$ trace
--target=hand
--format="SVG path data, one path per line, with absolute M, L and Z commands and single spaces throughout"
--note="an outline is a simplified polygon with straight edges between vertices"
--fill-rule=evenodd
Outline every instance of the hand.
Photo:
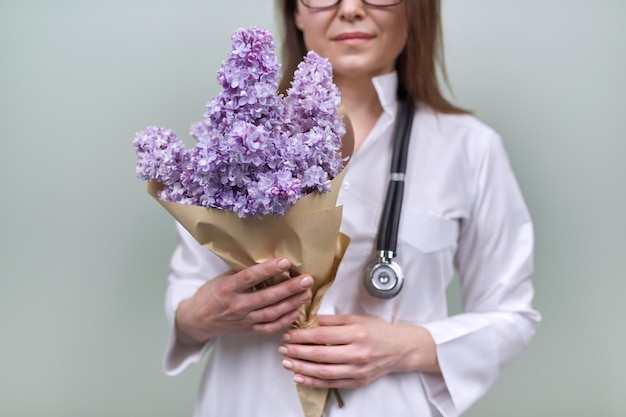
M 311 288 L 313 280 L 310 276 L 302 275 L 262 289 L 254 290 L 256 286 L 271 278 L 287 271 L 291 265 L 286 259 L 276 258 L 247 268 L 237 273 L 229 272 L 206 282 L 192 297 L 181 302 L 176 312 L 176 326 L 179 340 L 184 343 L 204 343 L 216 335 L 251 331 L 266 334 L 271 334 L 290 326 L 298 316 L 297 308 L 311 299 Z
M 279 352 L 285 356 L 282 366 L 295 373 L 294 381 L 299 384 L 313 387 L 328 388 L 352 388 L 364 386 L 388 374 L 398 372 L 440 372 L 437 360 L 435 344 L 429 332 L 423 327 L 392 324 L 375 317 L 352 315 L 337 315 L 333 316 L 319 316 L 319 327 L 308 329 L 291 329 L 283 335 L 284 344 L 279 348 Z

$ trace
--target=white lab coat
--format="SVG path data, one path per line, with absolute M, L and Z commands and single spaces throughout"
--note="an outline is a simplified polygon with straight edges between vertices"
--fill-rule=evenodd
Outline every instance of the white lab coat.
M 391 73 L 372 80 L 385 110 L 359 151 L 350 161 L 338 200 L 344 211 L 341 231 L 352 238 L 335 282 L 324 298 L 319 314 L 352 314 L 374 315 L 394 323 L 424 326 L 434 336 L 442 376 L 410 373 L 388 375 L 363 388 L 340 391 L 346 405 L 342 410 L 331 398 L 324 416 L 363 417 L 458 416 L 486 392 L 504 366 L 529 344 L 541 316 L 532 308 L 533 226 L 500 138 L 495 132 L 472 116 L 436 114 L 424 105 L 417 105 L 410 144 L 403 209 L 396 261 L 403 269 L 405 277 L 404 289 L 395 299 L 383 300 L 370 296 L 362 284 L 364 272 L 374 253 L 375 238 L 387 187 L 394 126 L 398 105 L 396 98 L 397 74 Z M 166 311 L 173 329 L 163 362 L 166 373 L 173 375 L 209 354 L 195 409 L 195 417 L 295 417 L 303 415 L 290 371 L 284 370 L 277 349 L 280 344 L 280 334 L 271 337 L 254 334 L 219 336 L 200 349 L 190 349 L 176 343 L 173 331 L 174 311 L 180 301 L 191 296 L 207 280 L 229 268 L 195 241 L 178 225 L 181 241 L 172 258 L 166 298 Z M 456 269 L 460 276 L 464 314 L 448 316 L 446 289 L 453 279 Z

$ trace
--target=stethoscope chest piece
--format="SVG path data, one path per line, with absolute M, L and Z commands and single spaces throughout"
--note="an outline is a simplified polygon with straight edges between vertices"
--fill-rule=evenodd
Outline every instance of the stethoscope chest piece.
M 371 264 L 368 268 L 364 278 L 365 287 L 372 296 L 383 299 L 389 299 L 395 297 L 401 290 L 403 285 L 404 279 L 400 266 L 383 255 L 376 263 Z

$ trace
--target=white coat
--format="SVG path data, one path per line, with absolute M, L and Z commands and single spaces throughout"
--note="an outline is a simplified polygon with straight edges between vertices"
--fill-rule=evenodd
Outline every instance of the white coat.
M 541 316 L 532 308 L 533 227 L 499 135 L 472 116 L 438 114 L 421 104 L 416 108 L 409 152 L 403 208 L 396 261 L 404 270 L 405 282 L 401 293 L 390 301 L 371 297 L 363 285 L 363 275 L 374 253 L 375 238 L 388 182 L 394 125 L 398 107 L 396 96 L 397 73 L 373 78 L 384 111 L 357 154 L 350 161 L 338 200 L 344 211 L 341 231 L 352 238 L 335 282 L 324 298 L 320 314 L 352 314 L 375 315 L 393 323 L 425 326 L 434 337 L 442 375 L 408 373 L 388 375 L 363 388 L 340 391 L 346 406 L 341 410 L 332 398 L 325 411 L 326 417 L 397 417 L 458 416 L 484 394 L 496 379 L 502 368 L 529 344 Z M 174 312 L 180 301 L 191 296 L 207 280 L 228 269 L 224 263 L 198 244 L 179 225 L 180 243 L 172 258 L 165 308 L 173 328 L 164 361 L 165 371 L 172 376 L 208 354 L 208 358 L 195 409 L 195 417 L 294 417 L 303 416 L 291 373 L 281 366 L 282 356 L 277 352 L 281 335 L 269 336 L 251 334 L 216 337 L 201 349 L 191 349 L 176 343 L 173 330 Z M 464 312 L 453 316 L 448 315 L 446 291 L 456 272 L 459 276 Z

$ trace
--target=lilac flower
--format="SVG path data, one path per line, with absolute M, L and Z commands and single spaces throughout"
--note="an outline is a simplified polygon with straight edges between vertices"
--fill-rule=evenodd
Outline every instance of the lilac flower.
M 344 167 L 339 151 L 345 127 L 337 111 L 340 101 L 339 91 L 332 81 L 332 69 L 329 61 L 312 52 L 308 53 L 298 67 L 287 97 L 277 94 L 279 65 L 276 59 L 272 37 L 267 31 L 256 28 L 238 30 L 233 36 L 231 53 L 218 70 L 217 79 L 223 90 L 207 103 L 204 118 L 191 126 L 190 134 L 196 141 L 196 145 L 187 151 L 171 130 L 153 127 L 139 133 L 134 142 L 138 158 L 137 173 L 140 179 L 162 182 L 164 188 L 159 197 L 167 201 L 211 207 L 235 212 L 241 217 L 256 217 L 283 214 L 303 196 L 314 191 L 325 192 L 330 190 L 330 182 Z
M 189 160 L 188 151 L 172 130 L 160 127 L 149 127 L 144 131 L 137 133 L 133 142 L 138 160 L 136 170 L 138 177 L 144 180 L 158 181 L 165 186 L 162 198 L 169 201 L 180 201 L 186 197 L 180 183 L 180 177 Z

